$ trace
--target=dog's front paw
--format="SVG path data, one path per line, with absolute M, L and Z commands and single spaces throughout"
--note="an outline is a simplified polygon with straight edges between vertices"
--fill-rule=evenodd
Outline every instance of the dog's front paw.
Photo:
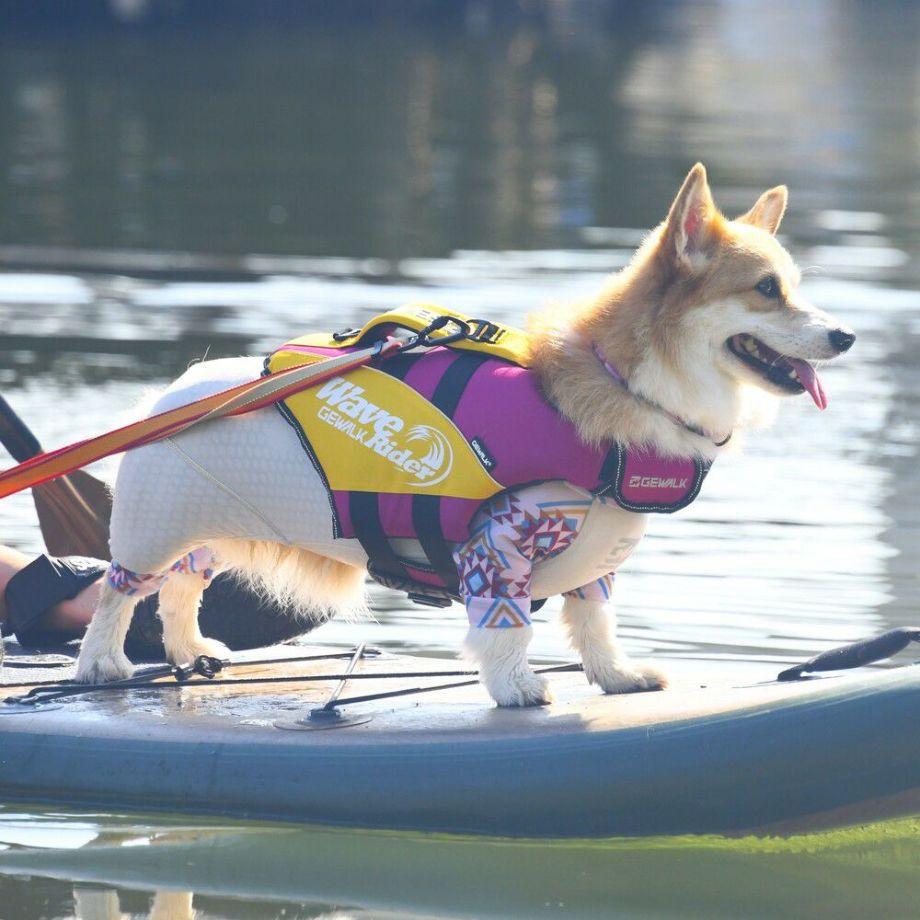
M 512 673 L 484 679 L 484 683 L 489 693 L 500 707 L 524 707 L 545 705 L 553 701 L 546 680 L 529 669 L 512 671 Z
M 88 656 L 81 654 L 78 660 L 75 681 L 79 683 L 98 684 L 125 679 L 133 675 L 133 666 L 129 659 L 121 652 L 94 656 Z
M 202 637 L 198 640 L 186 642 L 173 646 L 167 646 L 166 650 L 168 660 L 174 664 L 180 665 L 191 664 L 200 656 L 214 657 L 223 660 L 228 659 L 231 653 L 228 647 L 219 641 Z
M 669 682 L 666 674 L 658 669 L 651 666 L 630 664 L 626 669 L 618 668 L 611 663 L 606 666 L 589 665 L 585 662 L 585 674 L 589 682 L 598 686 L 607 694 L 619 694 L 662 690 L 667 688 Z

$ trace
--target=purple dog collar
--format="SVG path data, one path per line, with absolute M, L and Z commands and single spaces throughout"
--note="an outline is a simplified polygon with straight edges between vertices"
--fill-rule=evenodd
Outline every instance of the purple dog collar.
M 653 401 L 631 389 L 627 380 L 619 371 L 606 357 L 596 343 L 592 343 L 592 349 L 595 356 L 606 371 L 626 392 L 660 412 L 670 419 L 673 423 L 696 435 L 712 441 L 718 447 L 723 446 L 729 442 L 732 436 L 731 430 L 724 439 L 720 440 L 711 432 L 699 426 L 690 423 Z

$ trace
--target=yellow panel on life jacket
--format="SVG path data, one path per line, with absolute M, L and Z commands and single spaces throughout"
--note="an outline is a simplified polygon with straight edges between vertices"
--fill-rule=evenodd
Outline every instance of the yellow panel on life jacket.
M 377 369 L 362 367 L 285 399 L 285 408 L 304 432 L 333 490 L 435 495 L 484 500 L 504 488 L 486 472 L 461 432 L 446 415 L 404 383 Z M 281 349 L 270 357 L 267 370 L 274 372 L 293 366 L 321 361 L 325 356 Z M 306 336 L 288 344 L 342 348 L 342 343 L 330 342 L 328 336 Z

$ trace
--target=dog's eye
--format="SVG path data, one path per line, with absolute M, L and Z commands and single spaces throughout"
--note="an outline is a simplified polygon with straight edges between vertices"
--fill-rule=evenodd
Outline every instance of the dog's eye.
M 763 278 L 756 284 L 755 289 L 764 296 L 771 299 L 775 299 L 780 295 L 779 286 L 775 277 L 771 275 Z

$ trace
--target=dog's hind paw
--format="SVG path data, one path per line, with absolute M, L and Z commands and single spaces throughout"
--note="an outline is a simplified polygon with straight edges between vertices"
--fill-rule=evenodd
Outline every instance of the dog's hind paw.
M 552 696 L 549 691 L 546 679 L 529 670 L 523 671 L 518 671 L 504 679 L 487 681 L 486 687 L 491 696 L 500 707 L 525 707 L 546 705 L 552 702 Z
M 662 690 L 667 688 L 669 681 L 667 676 L 663 671 L 651 666 L 639 665 L 631 667 L 627 670 L 619 670 L 613 667 L 594 669 L 585 668 L 585 673 L 589 682 L 598 686 L 607 694 L 620 694 Z
M 100 684 L 131 677 L 133 673 L 133 665 L 124 653 L 118 653 L 85 658 L 82 654 L 78 660 L 75 681 L 79 683 L 94 684 Z
M 202 638 L 198 641 L 182 643 L 176 646 L 167 646 L 167 659 L 174 664 L 181 665 L 192 664 L 200 656 L 206 656 L 225 660 L 229 658 L 231 654 L 230 649 L 222 643 L 214 639 Z

